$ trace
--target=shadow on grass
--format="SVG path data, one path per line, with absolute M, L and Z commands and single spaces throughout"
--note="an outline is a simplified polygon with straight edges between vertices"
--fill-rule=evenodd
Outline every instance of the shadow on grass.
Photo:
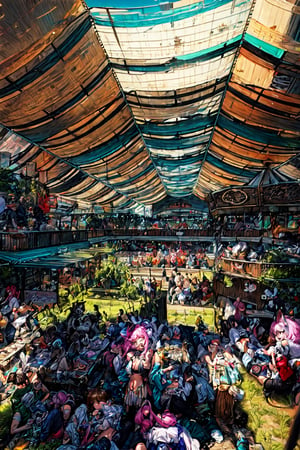
M 283 450 L 289 431 L 290 427 L 295 411 L 289 405 L 289 399 L 279 398 L 272 399 L 273 406 L 266 401 L 263 392 L 263 387 L 259 384 L 257 380 L 250 375 L 243 369 L 241 369 L 243 380 L 241 386 L 245 392 L 245 396 L 241 404 L 242 408 L 248 415 L 248 427 L 254 434 L 256 442 L 261 444 L 265 450 Z

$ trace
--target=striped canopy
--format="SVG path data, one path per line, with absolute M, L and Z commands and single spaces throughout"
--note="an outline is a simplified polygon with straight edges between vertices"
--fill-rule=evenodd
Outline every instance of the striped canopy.
M 300 40 L 299 13 L 295 1 L 271 0 L 102 0 L 12 0 L 5 0 L 0 6 L 0 122 L 3 128 L 0 135 L 0 150 L 11 154 L 11 168 L 21 169 L 29 162 L 35 162 L 38 171 L 46 172 L 46 184 L 51 192 L 78 202 L 122 209 L 153 205 L 166 199 L 196 198 L 205 201 L 209 193 L 234 185 L 245 185 L 267 166 L 295 179 L 299 179 L 299 111 L 300 107 L 299 58 Z

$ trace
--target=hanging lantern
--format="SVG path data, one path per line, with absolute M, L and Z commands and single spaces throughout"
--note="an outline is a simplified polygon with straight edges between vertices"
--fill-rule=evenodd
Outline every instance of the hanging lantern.
M 39 182 L 42 184 L 46 184 L 47 182 L 47 171 L 40 171 L 38 172 L 39 178 Z
M 35 177 L 36 173 L 36 163 L 34 162 L 30 162 L 26 163 L 26 176 L 29 177 Z
M 8 168 L 10 165 L 10 156 L 11 158 L 10 152 L 1 151 L 0 156 L 0 167 L 3 168 Z

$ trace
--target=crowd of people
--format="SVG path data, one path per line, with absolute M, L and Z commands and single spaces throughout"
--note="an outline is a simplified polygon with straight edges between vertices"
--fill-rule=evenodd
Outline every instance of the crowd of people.
M 49 231 L 57 229 L 56 224 L 48 214 L 51 208 L 42 201 L 41 201 L 33 205 L 28 204 L 25 196 L 21 196 L 18 201 L 12 204 L 8 204 L 7 198 L 0 196 L 0 231 L 7 231 L 11 232 L 21 230 L 44 231 L 49 230 Z
M 248 449 L 255 439 L 247 427 L 247 414 L 239 407 L 244 394 L 241 384 L 242 378 L 240 370 L 242 366 L 261 383 L 267 399 L 273 392 L 288 396 L 292 391 L 294 404 L 298 403 L 300 388 L 300 325 L 297 319 L 286 317 L 280 310 L 273 322 L 265 323 L 247 317 L 245 304 L 238 298 L 234 303 L 227 299 L 222 305 L 222 317 L 217 332 L 211 331 L 199 315 L 194 328 L 180 325 L 170 325 L 167 321 L 159 322 L 156 314 L 145 318 L 137 311 L 128 314 L 121 309 L 113 320 L 109 320 L 97 308 L 92 312 L 86 312 L 84 302 L 74 303 L 66 320 L 49 326 L 36 337 L 19 356 L 18 362 L 7 371 L 1 366 L 1 399 L 11 403 L 12 415 L 5 448 L 13 449 L 21 445 L 36 448 L 46 445 L 62 450 L 93 449 L 131 450 L 160 449 L 200 450 L 225 441 L 238 449 Z
M 213 300 L 213 294 L 212 283 L 204 276 L 201 282 L 197 276 L 198 275 L 189 275 L 189 273 L 182 274 L 182 273 L 173 271 L 171 277 L 169 278 L 168 291 L 168 301 L 172 304 L 186 304 L 198 306 L 203 306 Z
M 11 284 L 4 289 L 4 295 L 0 297 L 0 349 L 13 342 L 16 338 L 20 336 L 21 331 L 24 330 L 31 332 L 36 325 L 34 315 L 36 311 L 33 307 L 21 302 L 20 299 L 20 292 L 15 285 Z
M 137 241 L 118 241 L 114 249 L 117 256 L 123 260 L 129 265 L 135 268 L 148 267 L 155 267 L 179 269 L 186 268 L 208 268 L 212 264 L 209 260 L 208 253 L 214 253 L 214 247 L 210 242 L 192 245 L 188 243 L 177 243 Z
M 160 323 L 156 316 L 146 318 L 137 313 L 128 314 L 121 310 L 115 320 L 109 322 L 97 309 L 92 313 L 85 312 L 84 303 L 75 304 L 65 321 L 49 327 L 33 340 L 27 350 L 21 353 L 17 364 L 6 373 L 2 367 L 2 376 L 1 398 L 11 401 L 12 415 L 7 445 L 11 449 L 25 443 L 38 449 L 42 445 L 51 444 L 55 448 L 73 450 L 82 448 L 99 449 L 171 449 L 192 450 L 208 448 L 212 443 L 230 439 L 233 448 L 241 443 L 247 447 L 254 438 L 246 428 L 247 419 L 238 405 L 244 394 L 240 386 L 241 378 L 238 361 L 231 346 L 223 340 L 222 335 L 211 332 L 199 317 L 195 328 L 169 325 L 167 321 Z
M 136 450 L 199 450 L 226 441 L 239 450 L 247 450 L 254 439 L 247 427 L 247 416 L 239 406 L 244 394 L 241 385 L 241 366 L 261 384 L 266 398 L 271 400 L 273 393 L 289 397 L 293 405 L 298 405 L 300 398 L 300 322 L 294 316 L 295 308 L 288 310 L 276 288 L 266 291 L 266 310 L 273 314 L 272 320 L 249 319 L 246 304 L 238 298 L 233 303 L 227 298 L 223 305 L 217 332 L 210 331 L 199 316 L 194 329 L 159 321 L 156 315 L 144 315 L 140 312 L 125 313 L 121 310 L 116 318 L 110 320 L 95 307 L 94 312 L 85 312 L 84 303 L 73 305 L 66 320 L 42 330 L 37 322 L 35 309 L 20 302 L 18 289 L 12 284 L 6 288 L 0 307 L 0 347 L 4 353 L 8 345 L 21 338 L 24 329 L 29 335 L 33 330 L 38 332 L 11 367 L 0 366 L 0 399 L 10 403 L 12 412 L 8 434 L 1 444 L 11 449 L 24 445 L 31 448 L 46 446 L 63 450 L 91 449 Z M 172 244 L 153 242 L 118 241 L 116 251 L 124 255 L 128 252 L 128 263 L 132 268 L 149 267 L 161 267 L 163 277 L 168 281 L 168 301 L 172 304 L 204 305 L 212 301 L 212 284 L 205 276 L 201 279 L 183 269 L 207 269 L 210 265 L 209 253 L 212 252 L 217 264 L 220 257 L 253 262 L 293 256 L 300 257 L 299 245 L 288 240 L 278 255 L 261 240 L 256 245 L 245 242 L 224 243 L 218 239 L 229 225 L 220 220 L 193 218 L 189 220 L 174 220 L 146 218 L 130 214 L 120 214 L 112 217 L 85 216 L 86 228 L 121 229 L 158 228 L 164 230 L 204 229 L 215 234 L 215 242 L 193 247 L 182 243 L 176 247 Z M 0 196 L 0 230 L 31 229 L 37 231 L 57 229 L 42 204 L 29 208 L 22 196 L 13 209 Z M 138 278 L 131 281 L 151 300 L 155 300 L 158 285 L 155 276 L 148 279 Z M 234 229 L 237 233 L 246 226 L 242 219 L 235 222 Z M 245 287 L 245 293 L 257 287 L 249 282 Z M 172 268 L 172 274 L 167 278 L 166 268 Z M 260 226 L 252 220 L 253 229 Z M 290 295 L 298 295 L 296 287 Z
M 251 319 L 247 316 L 245 303 L 238 298 L 233 303 L 226 299 L 224 306 L 224 314 L 220 322 L 220 327 L 223 337 L 241 361 L 246 370 L 262 384 L 266 399 L 274 394 L 287 395 L 292 394 L 292 403 L 299 404 L 300 382 L 300 320 L 292 315 L 288 314 L 288 305 L 282 305 L 268 318 L 261 319 L 257 318 Z M 278 291 L 272 302 L 276 302 Z

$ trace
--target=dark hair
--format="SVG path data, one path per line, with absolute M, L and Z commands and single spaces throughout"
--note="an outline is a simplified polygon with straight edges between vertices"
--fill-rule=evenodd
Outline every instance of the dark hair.
M 185 368 L 183 373 L 188 377 L 192 376 L 192 369 L 190 365 L 187 365 L 189 366 L 185 366 L 187 367 Z
M 109 450 L 111 449 L 111 445 L 110 440 L 106 437 L 102 437 L 98 442 L 97 450 Z
M 232 315 L 228 317 L 227 322 L 230 327 L 231 327 L 236 323 L 236 319 L 235 319 L 234 315 Z

